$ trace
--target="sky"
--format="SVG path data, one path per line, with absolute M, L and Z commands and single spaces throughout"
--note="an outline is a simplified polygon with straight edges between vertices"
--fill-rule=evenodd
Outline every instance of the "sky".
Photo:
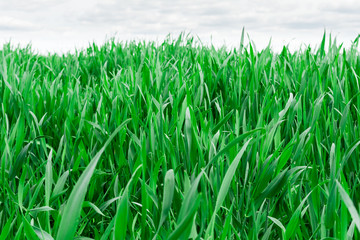
M 345 47 L 349 47 L 351 43 L 360 33 L 360 1 L 312 0 L 293 1 L 273 0 L 264 1 L 254 0 L 225 0 L 221 1 L 207 0 L 184 0 L 180 1 L 150 0 L 146 1 L 134 0 L 62 0 L 0 0 L 0 49 L 2 44 L 10 41 L 14 46 L 18 45 L 25 46 L 30 43 L 35 51 L 42 53 L 54 52 L 63 53 L 86 47 L 92 42 L 101 44 L 111 38 L 121 41 L 136 40 L 149 40 L 160 42 L 169 34 L 175 39 L 181 32 L 192 35 L 201 40 L 203 44 L 209 45 L 234 47 L 239 46 L 242 28 L 245 29 L 246 39 L 251 39 L 258 50 L 266 47 L 271 39 L 271 45 L 275 51 L 286 45 L 295 50 L 303 46 L 309 45 L 316 47 L 321 41 L 324 30 L 337 38 L 337 43 L 343 43 Z

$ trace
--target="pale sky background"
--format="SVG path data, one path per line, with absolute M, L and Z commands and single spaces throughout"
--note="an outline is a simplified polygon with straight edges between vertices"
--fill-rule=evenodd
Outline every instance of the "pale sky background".
M 258 49 L 264 48 L 272 37 L 272 45 L 275 50 L 279 50 L 284 45 L 289 45 L 291 49 L 297 49 L 303 43 L 315 46 L 319 45 L 324 29 L 336 37 L 338 42 L 343 42 L 347 48 L 360 32 L 360 1 L 310 0 L 295 1 L 273 0 L 264 1 L 254 0 L 226 0 L 222 1 L 206 0 L 190 0 L 176 1 L 154 0 L 143 1 L 103 0 L 0 0 L 0 49 L 4 42 L 11 41 L 13 45 L 21 44 L 23 46 L 31 42 L 33 49 L 41 53 L 52 52 L 61 53 L 87 47 L 93 41 L 100 44 L 111 37 L 115 37 L 117 41 L 136 40 L 155 40 L 160 42 L 170 33 L 176 38 L 181 31 L 199 36 L 203 43 L 218 46 L 225 44 L 230 47 L 239 45 L 241 34 L 243 26 Z

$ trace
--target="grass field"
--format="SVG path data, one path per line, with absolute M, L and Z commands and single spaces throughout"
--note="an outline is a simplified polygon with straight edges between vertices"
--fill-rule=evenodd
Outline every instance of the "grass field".
M 73 54 L 45 56 L 33 53 L 30 47 L 20 48 L 5 44 L 0 51 L 0 230 L 0 240 L 9 239 L 190 239 L 360 239 L 360 219 L 359 214 L 360 196 L 360 126 L 360 56 L 357 38 L 351 48 L 345 50 L 333 40 L 324 37 L 316 49 L 306 47 L 291 53 L 286 46 L 280 53 L 274 53 L 270 47 L 259 51 L 250 44 L 229 50 L 203 46 L 192 38 L 181 35 L 177 40 L 168 39 L 161 44 L 110 41 L 102 46 L 91 45 L 86 49 Z

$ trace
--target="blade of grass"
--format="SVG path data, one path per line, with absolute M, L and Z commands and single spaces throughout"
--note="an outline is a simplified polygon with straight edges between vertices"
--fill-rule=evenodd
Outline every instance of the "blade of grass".
M 71 239 L 74 237 L 79 220 L 83 202 L 86 194 L 89 183 L 97 164 L 106 148 L 110 143 L 119 131 L 128 123 L 130 119 L 128 119 L 121 124 L 111 135 L 100 150 L 91 161 L 82 174 L 73 189 L 71 193 L 61 217 L 61 221 L 58 230 L 56 240 L 63 240 Z

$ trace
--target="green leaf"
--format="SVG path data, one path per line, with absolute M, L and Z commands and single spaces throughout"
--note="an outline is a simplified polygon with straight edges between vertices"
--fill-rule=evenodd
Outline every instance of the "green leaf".
M 100 215 L 105 217 L 105 216 L 98 207 L 94 204 L 88 201 L 84 201 L 83 203 L 83 207 L 82 205 L 83 209 L 85 207 L 89 207 L 93 209 L 96 213 L 100 214 Z
M 243 146 L 235 158 L 232 162 L 227 171 L 223 180 L 217 197 L 216 204 L 214 211 L 213 211 L 211 219 L 206 231 L 205 235 L 206 239 L 213 238 L 213 235 L 215 220 L 216 215 L 218 211 L 222 205 L 229 190 L 230 185 L 235 173 L 241 158 L 245 151 L 248 145 L 251 140 L 251 137 Z
M 100 158 L 103 153 L 112 140 L 121 129 L 128 123 L 130 119 L 125 120 L 111 135 L 100 150 L 91 161 L 82 174 L 73 189 L 69 197 L 66 205 L 64 210 L 61 214 L 61 221 L 59 226 L 57 235 L 56 240 L 64 240 L 71 239 L 74 237 L 79 220 L 83 202 L 84 201 L 88 186 L 93 173 Z
M 43 206 L 41 207 L 35 208 L 28 210 L 31 211 L 33 213 L 43 212 L 54 211 L 54 209 L 48 206 Z
M 196 212 L 200 204 L 200 201 L 201 195 L 198 195 L 194 200 L 193 198 L 193 202 L 191 206 L 188 210 L 186 214 L 167 239 L 170 240 L 174 240 L 181 239 L 186 240 L 189 238 L 191 227 L 193 223 Z
M 336 192 L 337 194 L 335 181 L 336 177 L 336 169 L 335 148 L 335 144 L 332 144 L 330 152 L 330 160 L 329 158 L 330 166 L 330 176 L 329 191 L 330 189 L 329 195 L 326 206 L 325 217 L 325 226 L 328 228 L 332 228 L 335 221 L 336 211 Z
M 53 190 L 52 194 L 52 198 L 61 193 L 64 189 L 65 184 L 67 179 L 69 175 L 69 170 L 68 170 L 64 172 L 58 180 Z
M 24 225 L 24 229 L 27 239 L 32 240 L 39 240 L 39 238 L 30 224 L 26 219 L 25 217 L 22 217 L 22 221 Z
M 133 181 L 137 180 L 139 177 L 140 171 L 142 167 L 140 164 L 134 172 L 130 180 L 126 186 L 124 192 L 123 192 L 118 204 L 115 218 L 114 229 L 114 239 L 125 239 L 126 237 L 126 231 L 128 223 L 129 199 L 129 189 Z
M 336 180 L 336 182 L 337 188 L 340 194 L 341 198 L 346 206 L 358 230 L 360 231 L 360 218 L 359 213 L 355 207 L 352 200 L 351 200 L 349 196 L 340 183 Z
M 26 158 L 29 148 L 31 144 L 32 143 L 28 143 L 20 152 L 15 161 L 15 163 L 11 169 L 9 175 L 9 179 L 13 180 L 21 168 Z
M 290 239 L 294 235 L 296 231 L 299 227 L 299 219 L 302 212 L 302 210 L 303 206 L 312 192 L 311 190 L 310 194 L 309 192 L 305 198 L 303 198 L 303 199 L 293 214 L 288 224 L 287 225 L 285 233 L 285 239 Z
M 212 129 L 212 134 L 215 134 L 229 119 L 232 115 L 233 114 L 233 110 L 231 110 L 226 116 L 221 119 L 219 123 L 215 125 Z
M 285 228 L 283 224 L 277 219 L 270 216 L 268 216 L 269 219 L 281 229 L 283 234 L 285 234 L 286 229 Z
M 54 240 L 54 239 L 50 234 L 39 228 L 34 226 L 32 226 L 33 229 L 37 236 L 42 240 Z
M 12 227 L 12 225 L 11 224 L 14 219 L 13 218 L 15 213 L 12 213 L 10 218 L 8 219 L 7 220 L 5 224 L 1 230 L 0 239 L 1 240 L 6 240 Z
M 174 173 L 172 169 L 168 170 L 165 176 L 164 186 L 163 197 L 162 207 L 161 216 L 159 224 L 158 229 L 159 230 L 161 226 L 162 226 L 170 211 L 171 207 L 171 205 L 174 193 L 175 182 L 174 177 Z
M 225 153 L 229 151 L 230 149 L 243 140 L 247 137 L 248 137 L 259 131 L 263 132 L 265 131 L 264 128 L 259 128 L 247 132 L 241 135 L 233 140 L 229 143 L 214 156 L 209 162 L 206 166 L 206 168 L 207 168 L 220 157 Z

